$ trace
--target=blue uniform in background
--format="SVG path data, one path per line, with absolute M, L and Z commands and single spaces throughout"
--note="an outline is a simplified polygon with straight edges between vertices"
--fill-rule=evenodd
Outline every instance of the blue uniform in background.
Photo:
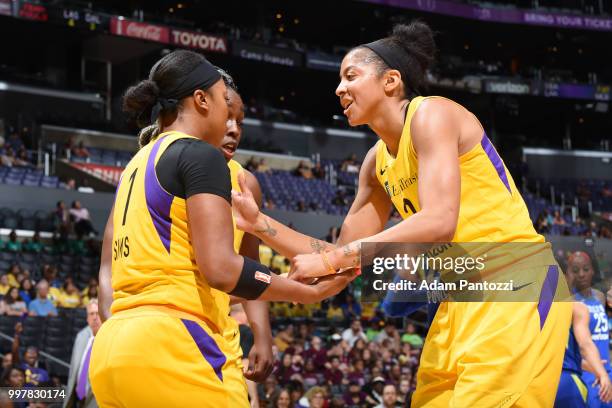
M 592 339 L 598 350 L 602 361 L 605 360 L 604 367 L 610 376 L 612 372 L 612 368 L 610 364 L 609 339 L 608 318 L 604 306 L 598 298 L 591 292 L 591 296 L 586 297 L 579 293 L 575 293 L 576 300 L 581 302 L 586 305 L 589 311 L 589 329 L 591 333 Z M 612 403 L 604 403 L 599 398 L 599 385 L 592 386 L 596 378 L 594 374 L 585 370 L 582 374 L 582 379 L 587 386 L 588 390 L 588 395 L 587 406 L 590 408 L 612 408 Z
M 587 387 L 581 379 L 582 372 L 581 363 L 582 359 L 578 345 L 573 332 L 573 328 L 570 328 L 570 332 L 564 357 L 561 375 L 554 406 L 556 408 L 587 408 Z

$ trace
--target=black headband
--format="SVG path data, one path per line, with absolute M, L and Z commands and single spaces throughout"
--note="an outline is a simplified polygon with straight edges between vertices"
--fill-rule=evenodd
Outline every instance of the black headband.
M 188 96 L 198 89 L 207 90 L 221 78 L 221 74 L 217 70 L 210 62 L 204 59 L 201 63 L 180 82 L 175 88 L 165 92 L 159 96 L 151 112 L 151 124 L 155 123 L 163 110 L 170 109 L 176 107 L 180 100 Z
M 406 88 L 406 94 L 410 94 L 419 95 L 418 90 L 410 88 L 407 81 L 410 76 L 408 74 L 408 68 L 411 64 L 415 63 L 406 52 L 404 49 L 385 38 L 384 38 L 360 46 L 370 49 L 384 61 L 389 68 L 397 70 L 401 73 L 402 80 Z

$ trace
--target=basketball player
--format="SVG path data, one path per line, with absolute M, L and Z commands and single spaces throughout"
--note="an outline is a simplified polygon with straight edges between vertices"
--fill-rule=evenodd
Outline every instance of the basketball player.
M 233 351 L 225 337 L 229 318 L 227 311 L 219 306 L 229 302 L 228 294 L 248 300 L 313 301 L 337 294 L 356 274 L 350 273 L 309 286 L 275 276 L 264 266 L 235 252 L 233 246 L 233 226 L 230 202 L 230 179 L 228 167 L 218 149 L 225 134 L 228 111 L 227 90 L 217 69 L 200 54 L 182 50 L 172 52 L 158 61 L 151 70 L 149 78 L 130 88 L 124 97 L 124 110 L 144 123 L 156 123 L 158 131 L 148 131 L 141 134 L 141 149 L 127 165 L 120 182 L 104 237 L 101 270 L 112 269 L 112 316 L 102 325 L 93 346 L 89 376 L 96 399 L 101 406 L 144 407 L 197 406 L 208 407 L 249 406 L 244 389 L 224 381 L 237 371 L 231 358 Z M 233 393 L 243 395 L 242 402 L 236 405 Z
M 252 403 L 257 401 L 256 382 L 263 382 L 272 372 L 274 360 L 272 353 L 272 337 L 269 320 L 269 311 L 267 302 L 257 300 L 242 302 L 242 298 L 232 298 L 233 305 L 230 312 L 229 303 L 227 307 L 227 313 L 232 315 L 231 322 L 225 336 L 234 352 L 232 358 L 238 361 L 238 365 L 246 365 L 245 370 L 246 383 L 250 398 Z M 230 170 L 231 185 L 234 190 L 240 190 L 238 183 L 238 175 L 244 173 L 247 185 L 253 193 L 257 204 L 261 206 L 262 198 L 261 189 L 257 180 L 252 173 L 244 169 L 237 161 L 233 160 L 234 154 L 240 143 L 242 135 L 242 123 L 244 119 L 244 105 L 233 78 L 225 71 L 218 69 L 226 86 L 229 100 L 227 129 L 220 148 Z M 234 227 L 234 249 L 241 255 L 254 259 L 259 260 L 259 239 Z M 249 351 L 242 350 L 238 323 L 234 317 L 245 315 L 248 319 L 249 324 L 242 327 L 253 331 L 254 345 Z
M 594 271 L 590 256 L 586 252 L 576 251 L 568 258 L 567 274 L 575 299 L 585 305 L 588 323 L 588 333 L 598 351 L 599 360 L 603 362 L 603 366 L 606 379 L 604 380 L 602 375 L 597 375 L 588 370 L 583 371 L 582 378 L 588 389 L 588 399 L 587 406 L 596 408 L 612 406 L 608 403 L 609 399 L 603 401 L 602 394 L 603 384 L 610 383 L 609 375 L 612 371 L 610 364 L 608 320 L 605 308 L 605 297 L 602 292 L 592 287 Z
M 322 276 L 359 263 L 360 242 L 525 242 L 544 243 L 544 237 L 536 233 L 523 200 L 503 162 L 476 117 L 462 106 L 445 98 L 419 96 L 435 50 L 432 32 L 424 23 L 414 22 L 409 25 L 397 25 L 390 36 L 352 49 L 342 60 L 339 85 L 335 91 L 351 126 L 368 125 L 380 139 L 366 156 L 360 170 L 358 192 L 341 229 L 337 247 L 297 233 L 259 212 L 247 191 L 232 193 L 239 228 L 255 234 L 283 255 L 293 258 L 293 278 L 300 279 Z M 548 250 L 546 262 L 539 269 L 547 284 L 536 288 L 542 296 L 538 302 L 511 303 L 495 302 L 442 302 L 439 307 L 428 334 L 421 359 L 416 390 L 412 399 L 412 407 L 544 407 L 553 405 L 570 325 L 571 302 L 552 302 L 557 294 L 569 294 L 566 283 L 556 264 L 552 252 Z M 385 231 L 392 204 L 405 220 Z

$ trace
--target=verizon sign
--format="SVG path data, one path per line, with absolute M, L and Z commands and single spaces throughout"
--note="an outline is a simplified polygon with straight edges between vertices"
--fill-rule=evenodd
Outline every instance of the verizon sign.
M 223 53 L 228 53 L 227 39 L 223 37 L 207 34 L 190 31 L 179 30 L 177 29 L 172 29 L 171 36 L 171 44 L 182 47 L 192 48 L 204 51 L 209 51 Z
M 170 31 L 167 27 L 133 21 L 116 17 L 111 18 L 111 33 L 117 35 L 164 43 L 169 43 Z

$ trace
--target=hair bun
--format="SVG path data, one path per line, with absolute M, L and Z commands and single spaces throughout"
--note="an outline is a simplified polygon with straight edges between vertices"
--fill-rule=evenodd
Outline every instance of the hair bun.
M 155 82 L 149 79 L 141 81 L 137 84 L 128 88 L 123 97 L 123 103 L 122 108 L 125 113 L 141 127 L 149 125 L 149 120 L 152 108 L 158 99 L 160 92 L 159 88 Z
M 422 72 L 424 72 L 433 64 L 436 47 L 434 34 L 429 25 L 419 20 L 415 20 L 407 24 L 398 24 L 394 26 L 390 38 L 412 55 L 413 55 L 420 65 Z

